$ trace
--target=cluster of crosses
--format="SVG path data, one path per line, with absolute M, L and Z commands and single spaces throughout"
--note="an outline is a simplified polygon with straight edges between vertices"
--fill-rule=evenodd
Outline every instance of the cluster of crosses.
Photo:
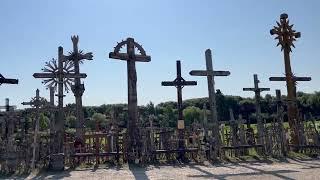
M 63 151 L 64 127 L 64 121 L 65 117 L 63 103 L 64 91 L 72 91 L 75 97 L 77 125 L 76 126 L 76 144 L 84 144 L 84 115 L 82 109 L 82 96 L 85 90 L 84 84 L 80 80 L 88 76 L 84 73 L 80 73 L 79 63 L 85 60 L 93 60 L 92 52 L 86 53 L 78 49 L 79 36 L 72 36 L 73 51 L 65 55 L 63 51 L 63 47 L 58 47 L 58 60 L 53 59 L 46 63 L 42 73 L 33 73 L 34 78 L 39 78 L 44 79 L 43 82 L 50 90 L 50 105 L 43 101 L 39 95 L 39 90 L 36 91 L 36 97 L 29 102 L 24 102 L 23 105 L 31 105 L 39 111 L 39 108 L 48 107 L 52 110 L 57 112 L 57 116 L 50 128 L 50 132 L 55 143 L 51 148 L 51 163 L 55 164 L 57 159 L 61 159 L 61 155 Z M 141 144 L 138 134 L 137 120 L 138 118 L 137 93 L 137 75 L 135 62 L 151 62 L 151 57 L 147 55 L 144 49 L 132 38 L 128 38 L 116 45 L 113 51 L 109 53 L 109 58 L 123 60 L 127 62 L 128 112 L 128 124 L 127 128 L 128 134 L 128 138 L 127 145 L 130 153 L 137 150 Z M 270 77 L 270 81 L 286 81 L 287 85 L 287 94 L 288 118 L 291 130 L 291 135 L 293 140 L 293 144 L 299 144 L 298 129 L 299 117 L 296 100 L 296 81 L 310 81 L 311 77 L 296 77 L 292 72 L 290 61 L 290 57 L 291 47 L 294 47 L 293 41 L 300 37 L 300 33 L 293 30 L 289 22 L 287 13 L 280 16 L 280 22 L 270 31 L 271 35 L 275 35 L 281 48 L 284 53 L 285 71 L 285 77 Z M 211 130 L 216 141 L 214 146 L 219 149 L 221 145 L 219 131 L 219 126 L 216 101 L 215 86 L 214 76 L 230 76 L 230 71 L 217 71 L 213 69 L 212 56 L 211 49 L 205 50 L 206 70 L 192 70 L 189 74 L 193 76 L 203 76 L 207 77 L 209 104 L 211 115 L 210 122 L 213 125 Z M 182 90 L 184 86 L 193 86 L 197 85 L 197 81 L 187 81 L 182 77 L 181 70 L 181 62 L 177 60 L 176 65 L 177 76 L 173 81 L 162 81 L 161 86 L 173 86 L 177 88 L 177 97 L 178 121 L 177 125 L 178 135 L 178 146 L 181 151 L 185 148 L 184 138 L 185 128 L 182 110 Z M 258 137 L 257 139 L 259 144 L 264 144 L 264 139 L 263 120 L 261 116 L 260 99 L 260 93 L 263 91 L 269 91 L 269 88 L 259 88 L 258 74 L 254 74 L 254 88 L 243 88 L 243 91 L 252 91 L 255 93 Z M 0 84 L 18 84 L 18 80 L 4 78 L 0 73 Z M 39 118 L 37 117 L 35 129 L 33 157 L 35 153 L 37 139 L 36 134 L 39 129 Z M 57 107 L 53 104 L 54 93 L 56 90 L 58 98 L 58 103 Z M 121 52 L 122 47 L 126 47 L 126 52 Z M 205 126 L 205 135 L 209 129 Z M 277 89 L 277 97 L 281 95 Z M 213 156 L 218 157 L 217 151 Z M 129 158 L 135 154 L 128 154 Z M 34 167 L 34 158 L 31 166 Z

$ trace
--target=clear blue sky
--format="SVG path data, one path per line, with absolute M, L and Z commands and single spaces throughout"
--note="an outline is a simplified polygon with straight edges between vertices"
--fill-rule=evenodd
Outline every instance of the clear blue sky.
M 216 85 L 224 94 L 246 96 L 253 96 L 253 93 L 243 92 L 242 87 L 253 87 L 253 74 L 258 72 L 262 87 L 271 87 L 270 94 L 274 95 L 274 90 L 280 88 L 285 95 L 285 82 L 269 82 L 267 77 L 284 75 L 283 56 L 269 32 L 278 19 L 281 13 L 287 12 L 291 22 L 295 24 L 294 28 L 302 33 L 302 37 L 298 41 L 291 57 L 293 70 L 296 75 L 305 76 L 312 76 L 313 81 L 300 83 L 297 90 L 307 92 L 319 91 L 320 78 L 319 74 L 320 62 L 319 64 L 320 1 L 276 0 L 261 1 L 253 0 L 203 0 L 199 1 L 191 0 L 162 0 L 154 1 L 146 0 L 96 1 L 74 0 L 57 0 L 53 1 L 35 0 L 22 1 L 12 0 L 1 0 L 0 5 L 0 20 L 1 24 L 0 43 L 1 62 L 0 71 L 4 76 L 19 79 L 19 85 L 1 85 L 0 90 L 0 103 L 4 105 L 4 98 L 10 97 L 12 104 L 18 105 L 23 101 L 29 100 L 35 93 L 35 89 L 39 87 L 41 95 L 47 98 L 49 93 L 41 83 L 41 80 L 32 78 L 33 72 L 40 72 L 47 60 L 57 57 L 57 46 L 63 46 L 66 51 L 70 51 L 72 47 L 70 36 L 75 34 L 80 36 L 79 48 L 87 52 L 91 51 L 94 55 L 94 60 L 85 62 L 81 67 L 81 71 L 87 73 L 88 77 L 84 81 L 86 89 L 83 98 L 84 105 L 97 105 L 113 103 L 123 103 L 127 101 L 127 87 L 126 62 L 108 59 L 108 54 L 119 41 L 128 37 L 132 37 L 143 46 L 152 59 L 150 63 L 137 63 L 138 85 L 138 104 L 145 104 L 151 101 L 155 103 L 172 100 L 176 100 L 176 90 L 172 87 L 161 87 L 161 81 L 175 79 L 175 61 L 181 59 L 183 77 L 187 80 L 197 80 L 199 85 L 195 87 L 186 87 L 183 91 L 183 99 L 207 96 L 207 88 L 206 79 L 202 77 L 193 77 L 188 74 L 191 69 L 205 69 L 204 51 L 208 48 L 213 49 L 214 69 L 219 70 L 229 70 L 232 76 L 216 78 Z M 70 92 L 65 99 L 65 103 L 74 103 L 74 97 Z

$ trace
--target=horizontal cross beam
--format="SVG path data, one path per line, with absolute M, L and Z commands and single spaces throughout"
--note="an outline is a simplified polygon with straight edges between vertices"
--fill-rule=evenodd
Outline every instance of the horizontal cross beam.
M 230 74 L 230 72 L 228 71 L 214 71 L 198 70 L 191 70 L 189 74 L 193 76 L 210 76 L 208 75 L 215 76 L 229 76 Z
M 296 81 L 311 81 L 311 77 L 293 77 L 293 80 Z M 269 80 L 272 81 L 286 81 L 286 77 L 270 77 Z
M 18 79 L 12 79 L 0 78 L 0 84 L 18 84 Z
M 34 73 L 33 76 L 35 78 L 55 78 L 59 77 L 59 75 L 54 73 Z M 88 76 L 84 73 L 81 73 L 78 75 L 74 73 L 64 73 L 63 76 L 63 78 L 85 78 Z
M 243 88 L 243 91 L 261 91 L 259 92 L 264 91 L 270 91 L 270 88 L 256 88 L 258 89 L 254 88 Z
M 109 58 L 115 59 L 126 60 L 124 61 L 130 60 L 130 58 L 128 54 L 126 53 L 118 53 L 110 52 L 109 54 Z M 132 59 L 132 60 L 140 62 L 149 62 L 151 61 L 151 57 L 146 55 L 134 55 L 134 59 Z
M 160 84 L 163 86 L 192 86 L 197 85 L 197 82 L 195 81 L 181 81 L 183 82 L 175 81 L 164 81 Z

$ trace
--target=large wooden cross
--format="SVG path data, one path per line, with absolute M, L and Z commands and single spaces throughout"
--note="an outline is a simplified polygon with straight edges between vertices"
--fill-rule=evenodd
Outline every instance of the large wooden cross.
M 0 75 L 0 85 L 3 84 L 18 84 L 18 79 L 14 79 L 6 78 L 1 74 Z
M 32 163 L 31 165 L 32 169 L 35 169 L 36 150 L 37 148 L 37 138 L 39 130 L 39 117 L 40 113 L 39 109 L 44 106 L 47 105 L 47 101 L 44 98 L 40 97 L 39 93 L 39 89 L 37 89 L 36 92 L 36 96 L 31 99 L 31 101 L 27 102 L 23 102 L 20 104 L 24 105 L 28 105 L 35 108 L 36 110 L 36 115 L 35 120 L 36 118 L 34 134 L 33 151 Z
M 65 121 L 64 117 L 63 102 L 64 92 L 63 94 L 64 88 L 68 91 L 68 86 L 70 86 L 73 81 L 73 79 L 77 77 L 82 78 L 86 78 L 87 75 L 82 73 L 80 74 L 75 74 L 70 63 L 65 62 L 65 56 L 63 53 L 63 48 L 60 46 L 58 49 L 58 63 L 54 60 L 46 63 L 46 67 L 43 69 L 44 73 L 34 73 L 33 76 L 35 78 L 45 78 L 42 83 L 47 85 L 48 88 L 53 87 L 58 89 L 58 116 L 55 123 L 54 128 L 55 132 L 54 141 L 56 144 L 55 149 L 51 152 L 58 153 L 62 153 L 63 151 L 64 128 Z
M 78 48 L 79 36 L 72 36 L 71 38 L 73 45 L 73 52 L 71 52 L 69 56 L 66 56 L 66 60 L 71 61 L 73 62 L 74 66 L 74 73 L 78 76 L 73 79 L 75 79 L 74 84 L 72 87 L 72 92 L 74 93 L 76 104 L 76 115 L 77 119 L 76 130 L 76 139 L 84 144 L 83 140 L 84 132 L 84 114 L 82 104 L 82 96 L 85 90 L 84 84 L 81 83 L 80 70 L 79 63 L 83 61 L 84 60 L 92 60 L 93 57 L 92 52 L 87 53 L 83 53 L 83 51 L 79 51 Z
M 277 22 L 277 26 L 270 30 L 270 35 L 276 35 L 276 39 L 279 41 L 277 46 L 281 45 L 281 50 L 283 50 L 284 55 L 285 73 L 285 77 L 271 77 L 269 81 L 286 81 L 287 85 L 288 117 L 289 124 L 291 131 L 291 137 L 293 145 L 299 145 L 299 140 L 298 136 L 299 132 L 298 126 L 300 121 L 299 118 L 296 101 L 296 81 L 309 81 L 312 79 L 309 77 L 295 77 L 292 72 L 290 61 L 290 53 L 292 50 L 290 46 L 295 47 L 293 43 L 296 39 L 301 37 L 301 33 L 296 31 L 292 29 L 293 25 L 289 25 L 288 14 L 280 14 L 280 22 Z
M 264 129 L 263 120 L 261 116 L 261 108 L 260 104 L 261 98 L 260 93 L 263 91 L 270 91 L 270 88 L 259 88 L 259 85 L 258 85 L 260 81 L 258 79 L 258 75 L 256 74 L 254 74 L 254 88 L 243 88 L 243 91 L 251 91 L 255 92 L 255 105 L 256 109 L 257 123 L 258 144 L 264 144 Z
M 179 142 L 179 147 L 180 149 L 184 149 L 184 120 L 183 116 L 182 99 L 182 88 L 185 86 L 192 86 L 197 85 L 197 82 L 195 81 L 187 81 L 182 78 L 181 73 L 181 63 L 180 61 L 176 61 L 177 76 L 175 80 L 173 81 L 164 81 L 161 83 L 163 87 L 164 86 L 175 86 L 177 89 L 177 98 L 178 102 L 177 106 L 178 112 L 178 124 Z
M 128 125 L 127 123 L 129 137 L 128 148 L 131 151 L 135 151 L 137 147 L 138 140 L 137 121 L 138 117 L 137 94 L 137 78 L 136 67 L 135 62 L 151 62 L 151 57 L 147 55 L 145 51 L 139 43 L 135 42 L 133 38 L 127 38 L 126 40 L 119 43 L 117 45 L 114 49 L 114 51 L 109 53 L 109 58 L 122 60 L 127 61 L 127 72 L 128 94 Z M 120 52 L 121 48 L 126 46 L 126 52 Z M 129 153 L 129 159 L 131 161 L 137 157 L 130 157 L 131 156 Z M 135 48 L 141 53 L 137 54 L 136 55 Z
M 206 76 L 207 78 L 208 89 L 209 99 L 209 103 L 211 114 L 211 123 L 213 123 L 213 134 L 218 143 L 218 147 L 220 143 L 218 118 L 217 111 L 216 103 L 215 86 L 214 77 L 217 76 L 229 76 L 231 72 L 227 71 L 215 71 L 213 70 L 212 59 L 212 54 L 210 49 L 205 50 L 206 70 L 196 70 L 190 71 L 189 75 L 196 76 Z M 216 151 L 215 155 L 218 156 L 218 151 Z M 219 147 L 215 148 L 219 150 Z

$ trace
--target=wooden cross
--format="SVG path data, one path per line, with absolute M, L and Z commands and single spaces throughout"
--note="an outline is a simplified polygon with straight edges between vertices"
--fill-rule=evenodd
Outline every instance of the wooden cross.
M 179 148 L 184 148 L 184 122 L 182 104 L 182 88 L 185 86 L 192 86 L 197 85 L 197 82 L 195 81 L 187 81 L 182 78 L 181 73 L 181 64 L 179 60 L 177 61 L 176 62 L 177 76 L 175 80 L 173 81 L 164 81 L 161 83 L 163 87 L 164 86 L 174 86 L 177 88 L 178 110 L 178 123 L 179 141 Z
M 3 84 L 18 84 L 18 79 L 13 79 L 5 78 L 1 73 L 0 75 L 0 85 Z
M 37 146 L 37 138 L 39 130 L 39 117 L 40 113 L 39 109 L 47 104 L 46 100 L 44 98 L 40 97 L 39 93 L 39 89 L 36 90 L 36 95 L 35 97 L 30 100 L 32 101 L 27 102 L 23 102 L 20 104 L 24 105 L 28 105 L 32 107 L 36 108 L 36 120 L 34 134 L 33 151 L 32 163 L 31 166 L 34 171 L 35 167 L 36 152 Z
M 128 147 L 131 152 L 133 148 L 137 148 L 138 139 L 137 124 L 138 117 L 137 94 L 137 87 L 136 89 L 137 81 L 137 76 L 135 62 L 151 62 L 151 57 L 147 55 L 145 51 L 139 43 L 135 42 L 133 38 L 127 38 L 126 40 L 119 43 L 114 47 L 114 51 L 109 53 L 109 58 L 122 60 L 127 61 L 127 72 L 128 94 L 128 130 L 129 138 Z M 126 52 L 124 53 L 120 52 L 121 48 L 126 46 Z M 135 47 L 140 53 L 141 54 L 136 54 Z M 132 157 L 135 158 L 137 157 Z
M 229 76 L 231 72 L 227 71 L 215 71 L 213 70 L 212 59 L 212 54 L 210 49 L 207 49 L 205 52 L 206 66 L 206 70 L 196 70 L 190 71 L 189 75 L 196 76 L 206 76 L 207 78 L 208 89 L 209 99 L 209 103 L 211 114 L 211 121 L 213 124 L 213 132 L 215 139 L 219 140 L 219 127 L 218 122 L 216 102 L 215 87 L 214 77 L 217 76 Z M 218 147 L 220 142 L 220 140 L 218 144 Z M 219 148 L 220 147 L 216 148 L 219 149 Z
M 74 94 L 76 102 L 76 114 L 77 120 L 76 135 L 76 139 L 83 143 L 84 127 L 84 114 L 82 104 L 82 96 L 85 90 L 84 84 L 81 83 L 81 77 L 79 77 L 80 73 L 79 61 L 80 63 L 84 60 L 92 60 L 93 57 L 92 52 L 87 53 L 83 53 L 83 51 L 79 51 L 78 48 L 79 36 L 72 36 L 71 38 L 73 45 L 73 52 L 70 53 L 69 56 L 66 56 L 66 60 L 73 62 L 74 66 L 75 75 L 78 75 L 78 77 L 75 77 L 74 85 L 72 87 L 72 91 Z
M 258 75 L 256 74 L 254 74 L 254 88 L 243 88 L 243 91 L 251 91 L 255 92 L 255 103 L 256 109 L 257 121 L 258 143 L 260 144 L 264 144 L 263 141 L 264 133 L 264 129 L 263 120 L 261 116 L 261 108 L 260 104 L 261 98 L 260 93 L 263 91 L 270 91 L 270 88 L 259 88 L 259 85 L 258 85 L 260 81 L 258 79 Z
M 290 53 L 292 50 L 290 46 L 295 47 L 293 43 L 296 39 L 301 37 L 301 33 L 296 31 L 292 29 L 294 25 L 289 25 L 288 14 L 280 14 L 280 22 L 277 22 L 277 26 L 270 30 L 270 35 L 276 35 L 278 42 L 277 46 L 281 45 L 281 51 L 283 50 L 284 55 L 285 73 L 285 77 L 271 77 L 269 81 L 286 81 L 287 85 L 288 115 L 288 120 L 291 131 L 291 138 L 294 145 L 299 145 L 299 131 L 298 126 L 299 122 L 298 111 L 296 101 L 296 81 L 309 81 L 312 79 L 309 77 L 295 77 L 292 72 L 290 61 Z

